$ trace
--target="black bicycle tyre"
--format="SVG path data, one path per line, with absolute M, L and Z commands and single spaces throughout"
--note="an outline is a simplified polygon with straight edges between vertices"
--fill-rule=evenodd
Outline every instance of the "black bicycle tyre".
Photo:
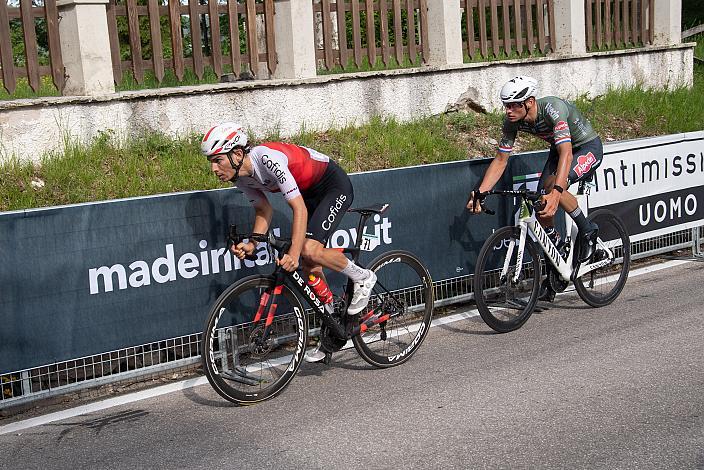
M 406 347 L 401 352 L 391 355 L 383 355 L 373 351 L 365 341 L 364 335 L 357 335 L 352 338 L 355 347 L 361 357 L 370 364 L 379 368 L 389 368 L 405 363 L 414 355 L 425 339 L 429 331 L 431 325 L 434 306 L 434 294 L 431 276 L 422 262 L 411 253 L 403 250 L 393 250 L 380 255 L 369 264 L 368 268 L 377 273 L 380 282 L 383 277 L 379 271 L 385 266 L 397 263 L 404 263 L 419 276 L 419 281 L 422 286 L 422 297 L 425 301 L 425 306 L 423 310 L 416 334 Z M 400 320 L 405 316 L 401 315 Z
M 620 294 L 624 287 L 628 277 L 630 266 L 630 239 L 626 229 L 623 223 L 612 211 L 605 209 L 599 209 L 588 215 L 590 220 L 606 219 L 617 229 L 623 245 L 623 268 L 615 285 L 609 292 L 602 296 L 594 295 L 589 289 L 585 287 L 583 278 L 579 278 L 574 281 L 575 288 L 581 299 L 589 305 L 596 308 L 606 306 L 612 303 Z M 601 225 L 605 225 L 602 221 Z M 589 276 L 588 272 L 585 276 Z
M 527 236 L 525 242 L 525 250 L 531 255 L 534 273 L 539 273 L 533 284 L 532 290 L 527 304 L 515 318 L 509 321 L 502 320 L 494 316 L 488 305 L 486 294 L 483 289 L 483 279 L 485 272 L 485 265 L 488 260 L 490 252 L 496 246 L 503 243 L 506 238 L 515 238 L 517 245 L 520 234 L 520 228 L 513 226 L 506 226 L 494 232 L 485 242 L 481 249 L 477 258 L 473 282 L 473 289 L 476 305 L 482 319 L 488 326 L 497 332 L 502 333 L 513 331 L 521 327 L 531 315 L 537 303 L 539 295 L 541 266 L 539 252 L 534 242 Z
M 285 389 L 296 374 L 303 360 L 308 334 L 308 322 L 306 312 L 297 296 L 286 284 L 281 293 L 293 308 L 296 316 L 296 335 L 298 339 L 295 351 L 291 356 L 291 360 L 285 372 L 269 386 L 256 392 L 247 393 L 230 386 L 217 370 L 214 354 L 214 344 L 218 321 L 226 306 L 232 301 L 251 289 L 268 289 L 274 287 L 274 280 L 271 276 L 254 275 L 242 279 L 228 287 L 218 298 L 211 308 L 205 326 L 201 346 L 203 369 L 208 381 L 218 394 L 229 401 L 239 405 L 251 405 L 274 397 Z

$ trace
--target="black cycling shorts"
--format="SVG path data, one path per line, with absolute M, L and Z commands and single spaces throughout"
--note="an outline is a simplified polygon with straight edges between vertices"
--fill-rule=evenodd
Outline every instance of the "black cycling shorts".
M 301 193 L 308 211 L 308 223 L 306 237 L 320 242 L 325 245 L 338 226 L 340 222 L 352 203 L 354 195 L 351 181 L 345 171 L 334 161 L 330 160 L 325 171 L 320 180 L 312 187 Z
M 590 179 L 603 160 L 603 146 L 600 138 L 596 137 L 590 141 L 572 149 L 573 157 L 568 178 L 568 188 L 572 183 Z M 550 147 L 549 156 L 542 172 L 538 186 L 538 192 L 544 188 L 546 178 L 556 174 L 559 161 L 559 153 L 554 145 Z

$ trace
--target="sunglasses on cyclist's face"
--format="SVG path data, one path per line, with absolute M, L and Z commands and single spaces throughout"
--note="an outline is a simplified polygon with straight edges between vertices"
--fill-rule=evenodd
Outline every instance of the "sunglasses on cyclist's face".
M 503 103 L 504 108 L 508 110 L 514 110 L 518 109 L 522 107 L 523 103 L 519 102 L 513 102 L 511 103 Z

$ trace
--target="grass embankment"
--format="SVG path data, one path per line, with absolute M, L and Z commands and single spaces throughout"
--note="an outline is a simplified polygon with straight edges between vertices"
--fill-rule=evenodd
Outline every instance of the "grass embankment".
M 120 143 L 107 132 L 88 143 L 67 143 L 62 153 L 44 156 L 39 164 L 12 162 L 0 165 L 0 211 L 14 210 L 198 189 L 210 189 L 224 186 L 209 173 L 209 167 L 199 153 L 199 136 L 195 135 L 175 140 L 162 135 L 151 134 Z M 349 172 L 440 162 L 493 155 L 500 135 L 501 114 L 454 113 L 420 119 L 409 123 L 400 123 L 392 119 L 376 118 L 362 126 L 316 132 L 303 131 L 287 140 L 317 149 L 333 157 Z M 593 99 L 579 99 L 577 104 L 605 141 L 700 130 L 704 129 L 704 66 L 696 65 L 693 88 L 664 91 L 648 91 L 641 88 L 613 91 Z M 525 151 L 545 148 L 545 142 L 520 134 L 516 151 Z M 257 135 L 260 140 L 279 139 L 278 135 Z

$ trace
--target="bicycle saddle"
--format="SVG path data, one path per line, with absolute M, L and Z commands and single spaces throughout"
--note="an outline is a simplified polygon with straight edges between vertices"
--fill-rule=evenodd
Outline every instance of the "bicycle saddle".
M 384 213 L 389 206 L 389 204 L 384 204 L 378 203 L 370 206 L 359 208 L 353 208 L 348 210 L 348 212 L 356 212 L 364 215 L 379 214 Z

